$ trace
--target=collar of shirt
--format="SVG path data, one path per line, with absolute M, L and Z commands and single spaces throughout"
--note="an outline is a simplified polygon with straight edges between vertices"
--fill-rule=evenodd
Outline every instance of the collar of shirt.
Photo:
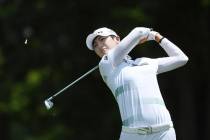
M 128 55 L 127 54 L 123 60 L 124 62 L 132 66 L 138 66 L 137 62 L 136 64 L 135 61 L 133 61 L 131 57 Z

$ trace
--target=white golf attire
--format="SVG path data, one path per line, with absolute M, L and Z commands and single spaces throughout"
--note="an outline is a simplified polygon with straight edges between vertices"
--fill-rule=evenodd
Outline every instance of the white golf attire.
M 167 39 L 165 37 L 159 45 L 165 50 L 169 57 L 158 58 L 154 59 L 142 57 L 135 60 L 131 60 L 127 54 L 137 45 L 139 41 L 139 37 L 142 35 L 136 27 L 128 36 L 127 36 L 120 42 L 116 48 L 110 50 L 108 54 L 103 56 L 99 64 L 100 73 L 104 81 L 112 92 L 118 104 L 121 116 L 123 126 L 120 138 L 120 140 L 175 140 L 176 138 L 175 133 L 169 112 L 166 107 L 164 102 L 158 85 L 157 78 L 157 74 L 172 70 L 185 64 L 188 60 L 187 56 L 175 45 Z M 148 130 L 149 127 L 152 130 Z

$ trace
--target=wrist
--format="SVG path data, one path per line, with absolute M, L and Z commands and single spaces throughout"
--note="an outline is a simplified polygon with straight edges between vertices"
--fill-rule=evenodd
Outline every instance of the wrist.
M 159 41 L 158 43 L 160 44 L 165 37 L 162 37 Z
M 159 43 L 163 40 L 164 37 L 158 33 L 158 34 L 155 35 L 155 40 L 158 44 Z

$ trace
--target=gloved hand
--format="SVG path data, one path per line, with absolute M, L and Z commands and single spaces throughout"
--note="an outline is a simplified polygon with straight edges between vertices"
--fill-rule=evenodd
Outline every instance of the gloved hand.
M 136 31 L 137 31 L 140 36 L 139 40 L 140 39 L 141 40 L 147 37 L 149 34 L 151 30 L 150 28 L 142 27 L 137 27 L 133 30 Z
M 160 33 L 156 32 L 157 31 L 150 31 L 148 35 L 147 41 L 148 39 L 148 41 L 151 40 L 155 40 L 155 36 Z

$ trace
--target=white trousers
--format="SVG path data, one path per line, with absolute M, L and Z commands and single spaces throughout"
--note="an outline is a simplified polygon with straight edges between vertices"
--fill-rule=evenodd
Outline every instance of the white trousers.
M 122 132 L 121 131 L 120 140 L 176 140 L 176 136 L 174 128 L 171 128 L 165 131 L 163 131 L 156 133 L 149 134 L 147 135 L 138 134 L 134 134 Z

